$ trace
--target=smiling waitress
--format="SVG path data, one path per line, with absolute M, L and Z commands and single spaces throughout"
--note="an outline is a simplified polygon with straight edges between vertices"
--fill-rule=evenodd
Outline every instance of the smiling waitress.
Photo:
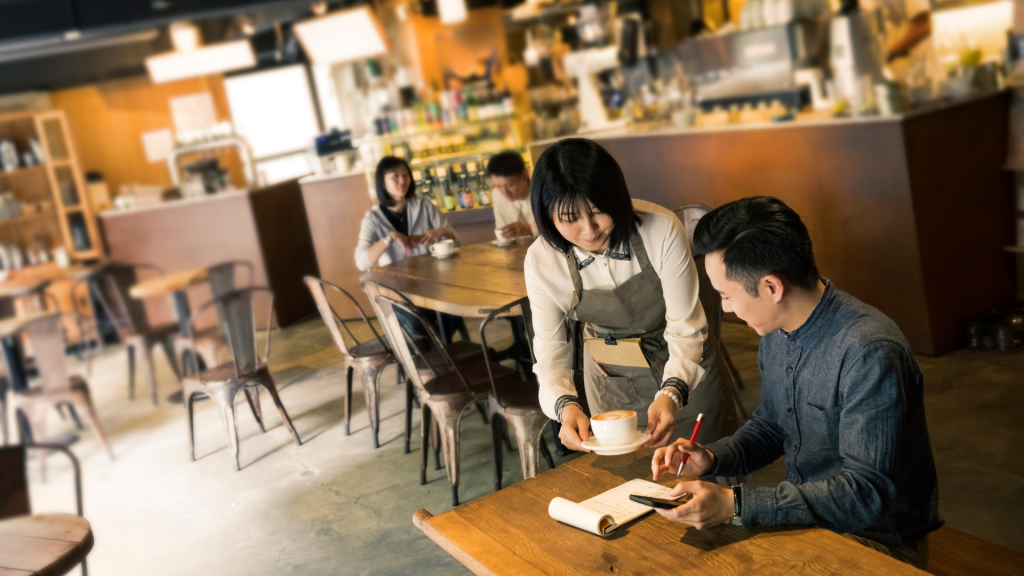
M 705 413 L 700 435 L 703 443 L 734 431 L 723 429 L 728 406 L 721 388 L 712 347 L 705 343 L 708 327 L 698 293 L 698 274 L 681 221 L 669 210 L 648 202 L 631 199 L 620 166 L 600 145 L 585 139 L 564 139 L 547 148 L 536 163 L 531 188 L 532 209 L 541 239 L 530 247 L 524 265 L 535 333 L 536 372 L 541 407 L 548 416 L 562 423 L 560 439 L 569 448 L 586 451 L 580 443 L 590 438 L 589 420 L 580 407 L 573 382 L 573 348 L 567 333 L 567 319 L 584 323 L 584 336 L 609 339 L 639 338 L 649 369 L 595 364 L 588 347 L 584 346 L 584 382 L 591 414 L 621 409 L 633 410 L 652 437 L 645 447 L 662 446 L 683 434 L 690 435 L 698 412 Z

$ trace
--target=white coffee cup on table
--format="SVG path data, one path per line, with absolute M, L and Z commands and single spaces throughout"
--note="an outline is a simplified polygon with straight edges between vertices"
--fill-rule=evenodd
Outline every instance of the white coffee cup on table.
M 434 256 L 442 256 L 447 255 L 453 252 L 455 247 L 454 245 L 454 241 L 450 239 L 445 239 L 432 244 L 429 249 Z
M 507 236 L 503 234 L 503 228 L 495 228 L 495 236 L 499 242 L 511 242 L 514 238 L 509 235 Z
M 637 437 L 637 416 L 635 411 L 627 410 L 614 410 L 596 415 L 591 418 L 591 429 L 602 446 L 620 446 L 634 441 Z

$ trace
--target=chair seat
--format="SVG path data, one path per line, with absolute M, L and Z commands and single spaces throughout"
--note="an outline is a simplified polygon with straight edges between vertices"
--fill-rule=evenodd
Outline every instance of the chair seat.
M 492 392 L 492 400 L 497 399 L 504 412 L 515 414 L 540 411 L 539 396 L 539 385 L 535 377 L 524 381 L 511 382 L 498 387 L 496 399 Z
M 146 328 L 141 335 L 150 340 L 162 340 L 175 334 L 179 333 L 179 328 L 178 324 L 172 322 Z
M 380 338 L 375 338 L 349 348 L 348 353 L 354 358 L 364 358 L 374 356 L 389 354 L 390 350 L 384 344 Z
M 235 368 L 233 362 L 229 362 L 204 370 L 200 374 L 200 378 L 204 384 L 210 383 L 231 381 L 236 379 L 235 374 Z M 239 382 L 244 383 L 255 378 L 262 373 L 267 371 L 267 367 L 262 367 L 252 374 L 242 377 Z
M 424 386 L 430 398 L 467 394 L 466 387 L 458 373 L 453 371 L 441 375 L 426 382 Z M 476 363 L 459 365 L 459 370 L 469 385 L 470 390 L 473 396 L 483 396 L 491 392 L 491 387 L 487 364 L 481 361 Z M 495 379 L 499 387 L 519 377 L 515 370 L 494 363 L 490 363 Z
M 469 341 L 460 340 L 449 344 L 445 346 L 445 350 L 454 362 L 459 365 L 470 364 L 483 361 L 483 351 L 480 345 Z M 427 364 L 435 370 L 443 369 L 447 372 L 446 362 L 440 351 L 435 349 L 424 353 L 423 357 L 426 359 L 426 363 L 421 359 L 417 357 L 417 367 L 421 370 L 427 370 Z M 493 357 L 495 353 L 494 349 L 489 349 L 488 354 Z

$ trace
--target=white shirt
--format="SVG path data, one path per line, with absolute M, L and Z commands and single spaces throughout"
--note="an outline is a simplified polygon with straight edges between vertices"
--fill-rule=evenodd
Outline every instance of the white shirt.
M 670 354 L 663 378 L 678 377 L 689 385 L 691 392 L 705 377 L 700 362 L 707 333 L 707 322 L 699 297 L 699 283 L 696 266 L 690 253 L 685 228 L 673 212 L 649 202 L 633 199 L 633 206 L 642 220 L 639 233 L 652 266 L 660 278 L 666 306 L 666 326 L 664 334 Z M 564 395 L 576 396 L 572 375 L 572 346 L 567 337 L 566 321 L 575 318 L 575 313 L 570 314 L 574 288 L 565 257 L 542 239 L 530 246 L 525 262 L 525 274 L 535 333 L 534 350 L 537 361 L 534 367 L 540 386 L 539 398 L 542 409 L 549 418 L 556 419 L 554 408 L 557 400 Z M 634 251 L 628 262 L 594 254 L 574 246 L 579 261 L 583 262 L 592 256 L 595 260 L 580 271 L 584 290 L 612 290 L 642 271 Z
M 493 208 L 495 219 L 495 228 L 502 228 L 514 222 L 520 222 L 529 224 L 533 235 L 537 236 L 538 232 L 532 212 L 529 195 L 524 199 L 512 201 L 507 200 L 503 194 L 496 189 L 492 190 Z

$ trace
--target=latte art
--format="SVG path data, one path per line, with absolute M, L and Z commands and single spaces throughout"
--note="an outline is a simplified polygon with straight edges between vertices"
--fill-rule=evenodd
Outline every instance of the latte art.
M 599 414 L 593 417 L 593 420 L 603 421 L 618 420 L 633 417 L 635 416 L 635 412 L 626 410 L 615 410 Z

